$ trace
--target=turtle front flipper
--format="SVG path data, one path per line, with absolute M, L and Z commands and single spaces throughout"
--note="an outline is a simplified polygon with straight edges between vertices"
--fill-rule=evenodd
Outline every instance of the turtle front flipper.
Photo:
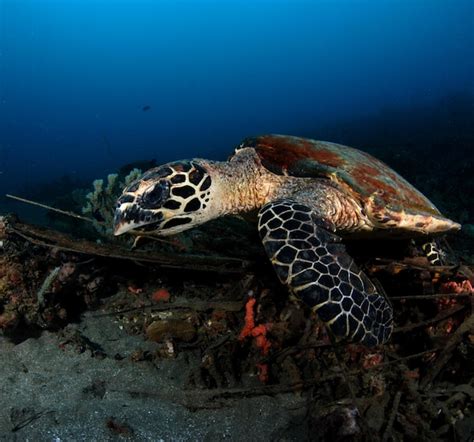
M 393 315 L 391 307 L 385 298 L 381 295 L 363 272 L 359 270 L 353 260 L 347 253 L 339 237 L 330 232 L 324 220 L 307 206 L 291 200 L 279 200 L 267 204 L 259 211 L 258 228 L 265 250 L 271 261 L 281 282 L 310 307 L 314 309 L 336 337 L 349 339 L 367 346 L 374 346 L 386 342 L 391 335 Z

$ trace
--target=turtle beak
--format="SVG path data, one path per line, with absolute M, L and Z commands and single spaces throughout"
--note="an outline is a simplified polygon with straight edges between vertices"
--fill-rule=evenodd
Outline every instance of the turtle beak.
M 123 204 L 115 210 L 114 221 L 114 236 L 118 236 L 135 229 L 160 222 L 163 216 L 161 213 L 153 213 L 152 211 L 140 209 L 136 204 Z
M 118 236 L 123 234 L 131 230 L 139 226 L 135 222 L 126 221 L 124 214 L 124 210 L 123 212 L 120 208 L 117 208 L 115 212 L 114 219 L 114 236 Z
M 135 229 L 135 228 L 139 226 L 132 223 L 114 223 L 114 236 L 119 236 L 131 230 Z

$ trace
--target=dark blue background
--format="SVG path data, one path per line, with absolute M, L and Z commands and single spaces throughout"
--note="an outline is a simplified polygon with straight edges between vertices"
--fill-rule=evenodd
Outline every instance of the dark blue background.
M 408 108 L 435 101 L 452 93 L 474 91 L 473 0 L 340 1 L 254 0 L 250 1 L 36 0 L 0 0 L 0 193 L 20 191 L 23 187 L 66 174 L 88 181 L 112 171 L 124 163 L 145 158 L 155 158 L 160 162 L 183 157 L 224 158 L 243 137 L 266 132 L 318 135 L 317 129 L 328 124 L 339 124 L 389 108 Z M 149 111 L 142 111 L 144 105 L 152 106 Z

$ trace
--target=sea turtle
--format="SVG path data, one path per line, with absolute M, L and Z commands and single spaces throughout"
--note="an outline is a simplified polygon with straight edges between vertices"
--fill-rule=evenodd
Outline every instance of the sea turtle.
M 125 189 L 118 200 L 115 215 L 115 236 L 133 229 L 144 230 L 162 236 L 172 235 L 226 214 L 234 214 L 258 210 L 258 229 L 265 251 L 272 263 L 279 279 L 290 291 L 315 310 L 335 336 L 372 346 L 386 342 L 392 331 L 392 307 L 347 253 L 341 238 L 370 236 L 427 237 L 458 229 L 460 225 L 444 217 L 430 201 L 404 179 L 385 164 L 363 151 L 333 143 L 282 135 L 267 135 L 245 139 L 228 161 L 222 162 L 195 159 L 173 162 L 149 170 Z

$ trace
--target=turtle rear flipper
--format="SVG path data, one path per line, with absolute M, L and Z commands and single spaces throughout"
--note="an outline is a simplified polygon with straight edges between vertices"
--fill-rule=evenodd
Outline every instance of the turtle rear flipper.
M 433 266 L 438 266 L 447 265 L 446 253 L 440 245 L 435 239 L 430 240 L 432 241 L 428 241 L 422 244 L 422 249 L 425 255 L 429 262 Z
M 336 337 L 345 338 L 370 346 L 378 345 L 387 341 L 391 334 L 393 317 L 392 308 L 384 297 L 378 293 L 375 287 L 364 273 L 358 269 L 353 260 L 347 253 L 338 236 L 330 232 L 321 217 L 317 215 L 307 206 L 291 200 L 279 200 L 267 204 L 260 210 L 258 228 L 265 250 L 271 261 L 281 282 L 287 285 L 291 291 L 310 307 L 314 308 Z

